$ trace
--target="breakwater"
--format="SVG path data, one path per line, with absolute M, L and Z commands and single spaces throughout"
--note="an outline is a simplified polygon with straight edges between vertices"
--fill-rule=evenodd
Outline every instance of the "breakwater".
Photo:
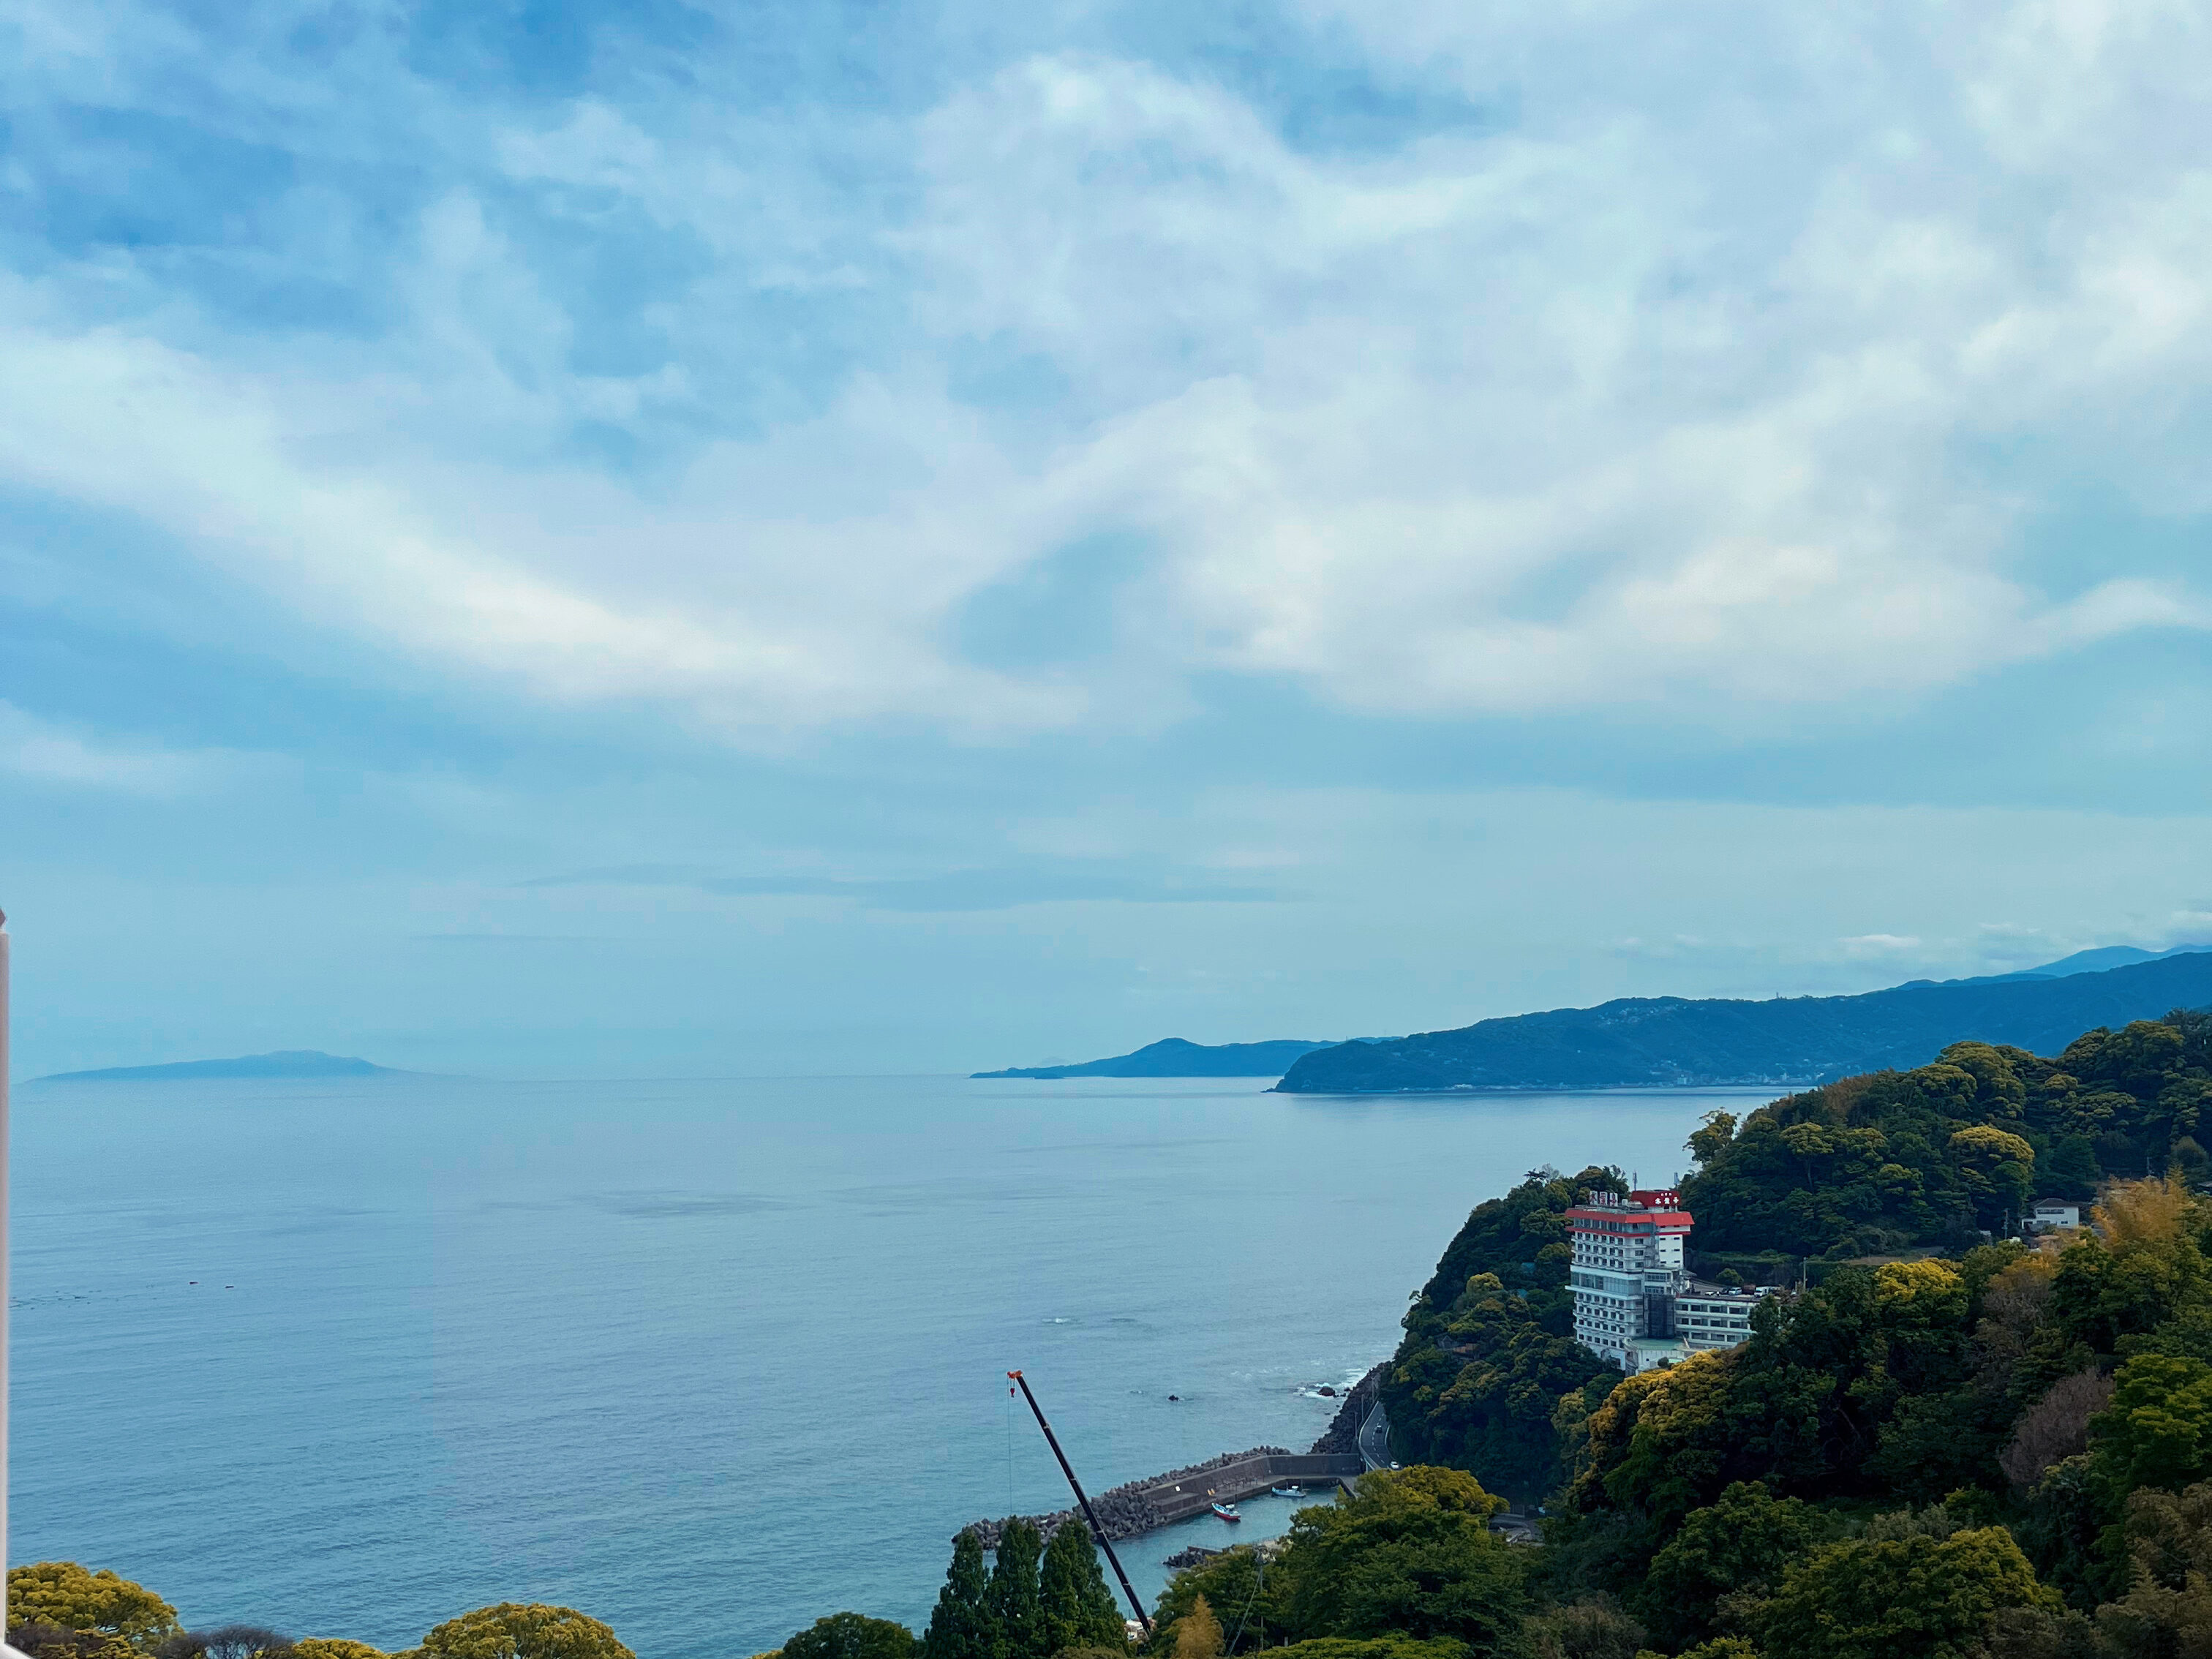
M 1365 1464 L 1359 1452 L 1359 1431 L 1378 1399 L 1379 1384 L 1389 1361 L 1376 1364 L 1346 1392 L 1329 1426 L 1306 1454 L 1293 1454 L 1282 1448 L 1263 1447 L 1221 1455 L 1202 1463 L 1120 1486 L 1091 1496 L 1091 1506 L 1108 1540 L 1115 1541 L 1144 1534 L 1204 1511 L 1212 1501 L 1233 1502 L 1264 1492 L 1279 1484 L 1343 1485 L 1364 1472 Z M 1046 1537 L 1080 1512 L 1072 1508 L 1027 1517 Z M 961 1530 L 975 1534 L 985 1549 L 995 1549 L 1002 1522 L 982 1519 Z
M 1213 1501 L 1232 1502 L 1265 1492 L 1278 1484 L 1336 1485 L 1356 1478 L 1365 1468 L 1358 1452 L 1294 1454 L 1282 1448 L 1263 1447 L 1223 1455 L 1194 1466 L 1117 1486 L 1092 1497 L 1091 1504 L 1101 1528 L 1110 1541 L 1134 1536 L 1204 1512 Z M 1080 1518 L 1079 1510 L 1073 1508 L 1027 1518 L 1048 1537 L 1059 1526 Z M 1001 1522 L 980 1520 L 963 1530 L 975 1534 L 986 1549 L 995 1549 Z

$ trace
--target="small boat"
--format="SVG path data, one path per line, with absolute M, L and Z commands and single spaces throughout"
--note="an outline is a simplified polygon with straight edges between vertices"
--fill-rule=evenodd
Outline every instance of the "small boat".
M 1211 1508 L 1213 1513 L 1224 1521 L 1231 1522 L 1240 1522 L 1241 1518 L 1235 1504 L 1216 1500 L 1212 1502 Z
M 1273 1497 L 1283 1498 L 1302 1498 L 1306 1495 L 1302 1486 L 1292 1484 L 1291 1485 L 1273 1486 L 1271 1490 Z

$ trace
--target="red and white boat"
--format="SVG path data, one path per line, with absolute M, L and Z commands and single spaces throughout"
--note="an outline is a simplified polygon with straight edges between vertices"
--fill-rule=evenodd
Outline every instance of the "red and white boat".
M 1217 1516 L 1228 1522 L 1240 1522 L 1242 1518 L 1234 1504 L 1215 1500 L 1211 1503 L 1212 1510 Z

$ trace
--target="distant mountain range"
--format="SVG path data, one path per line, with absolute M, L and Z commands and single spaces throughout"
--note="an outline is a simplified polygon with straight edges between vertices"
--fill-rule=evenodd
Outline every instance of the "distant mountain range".
M 307 1079 L 402 1074 L 358 1058 L 307 1050 L 275 1052 L 253 1055 L 66 1073 L 34 1079 L 42 1082 L 88 1082 L 206 1079 Z
M 1178 1037 L 1158 1041 L 1128 1054 L 1081 1063 L 975 1073 L 973 1078 L 1053 1079 L 1078 1077 L 1164 1078 L 1177 1077 L 1281 1077 L 1301 1056 L 1336 1045 L 1327 1042 L 1283 1040 L 1211 1046 L 1195 1044 Z
M 2155 952 L 2131 946 L 2100 946 L 2018 972 L 1938 981 L 1923 980 L 1862 995 L 1765 1000 L 1624 999 L 1600 1006 L 1486 1020 L 1452 1031 L 1337 1042 L 1287 1040 L 1207 1046 L 1171 1037 L 1126 1054 L 1079 1063 L 975 1073 L 975 1079 L 1279 1077 L 1284 1092 L 1322 1092 L 1801 1083 L 1891 1066 L 1919 1066 L 1949 1042 L 1975 1037 L 2051 1053 L 2084 1030 L 2212 1002 L 2212 945 L 2185 945 Z
M 1480 1022 L 1467 1028 L 1321 1050 L 1296 1060 L 1277 1086 L 1281 1092 L 1339 1093 L 1414 1091 L 1806 1084 L 1881 1068 L 1919 1066 L 1954 1041 L 1979 1040 L 2054 1055 L 2083 1030 L 2212 1004 L 2212 954 L 2198 949 L 2110 969 L 1905 985 L 1862 995 L 1752 1000 L 1638 999 Z
M 2183 955 L 2212 951 L 2212 945 L 2191 943 L 2154 952 L 2131 946 L 2106 946 L 2082 951 L 2040 966 L 2005 974 L 1942 981 L 1907 981 L 1911 985 L 1944 984 L 1948 985 L 2014 982 L 2033 979 L 2068 977 Z

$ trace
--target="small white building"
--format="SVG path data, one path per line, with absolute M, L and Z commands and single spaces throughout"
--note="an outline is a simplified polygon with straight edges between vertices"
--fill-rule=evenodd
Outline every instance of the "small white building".
M 1740 1289 L 1691 1279 L 1674 1300 L 1674 1333 L 1688 1351 L 1693 1352 L 1733 1347 L 1749 1339 L 1751 1311 L 1774 1289 L 1769 1285 Z
M 2025 1221 L 2027 1231 L 2044 1231 L 2077 1228 L 2081 1225 L 2080 1206 L 2075 1200 L 2039 1200 L 2034 1202 Z
M 1625 1369 L 1629 1375 L 1678 1364 L 1689 1357 L 1691 1350 L 1680 1339 L 1673 1337 L 1644 1337 L 1632 1340 L 1628 1344 Z

